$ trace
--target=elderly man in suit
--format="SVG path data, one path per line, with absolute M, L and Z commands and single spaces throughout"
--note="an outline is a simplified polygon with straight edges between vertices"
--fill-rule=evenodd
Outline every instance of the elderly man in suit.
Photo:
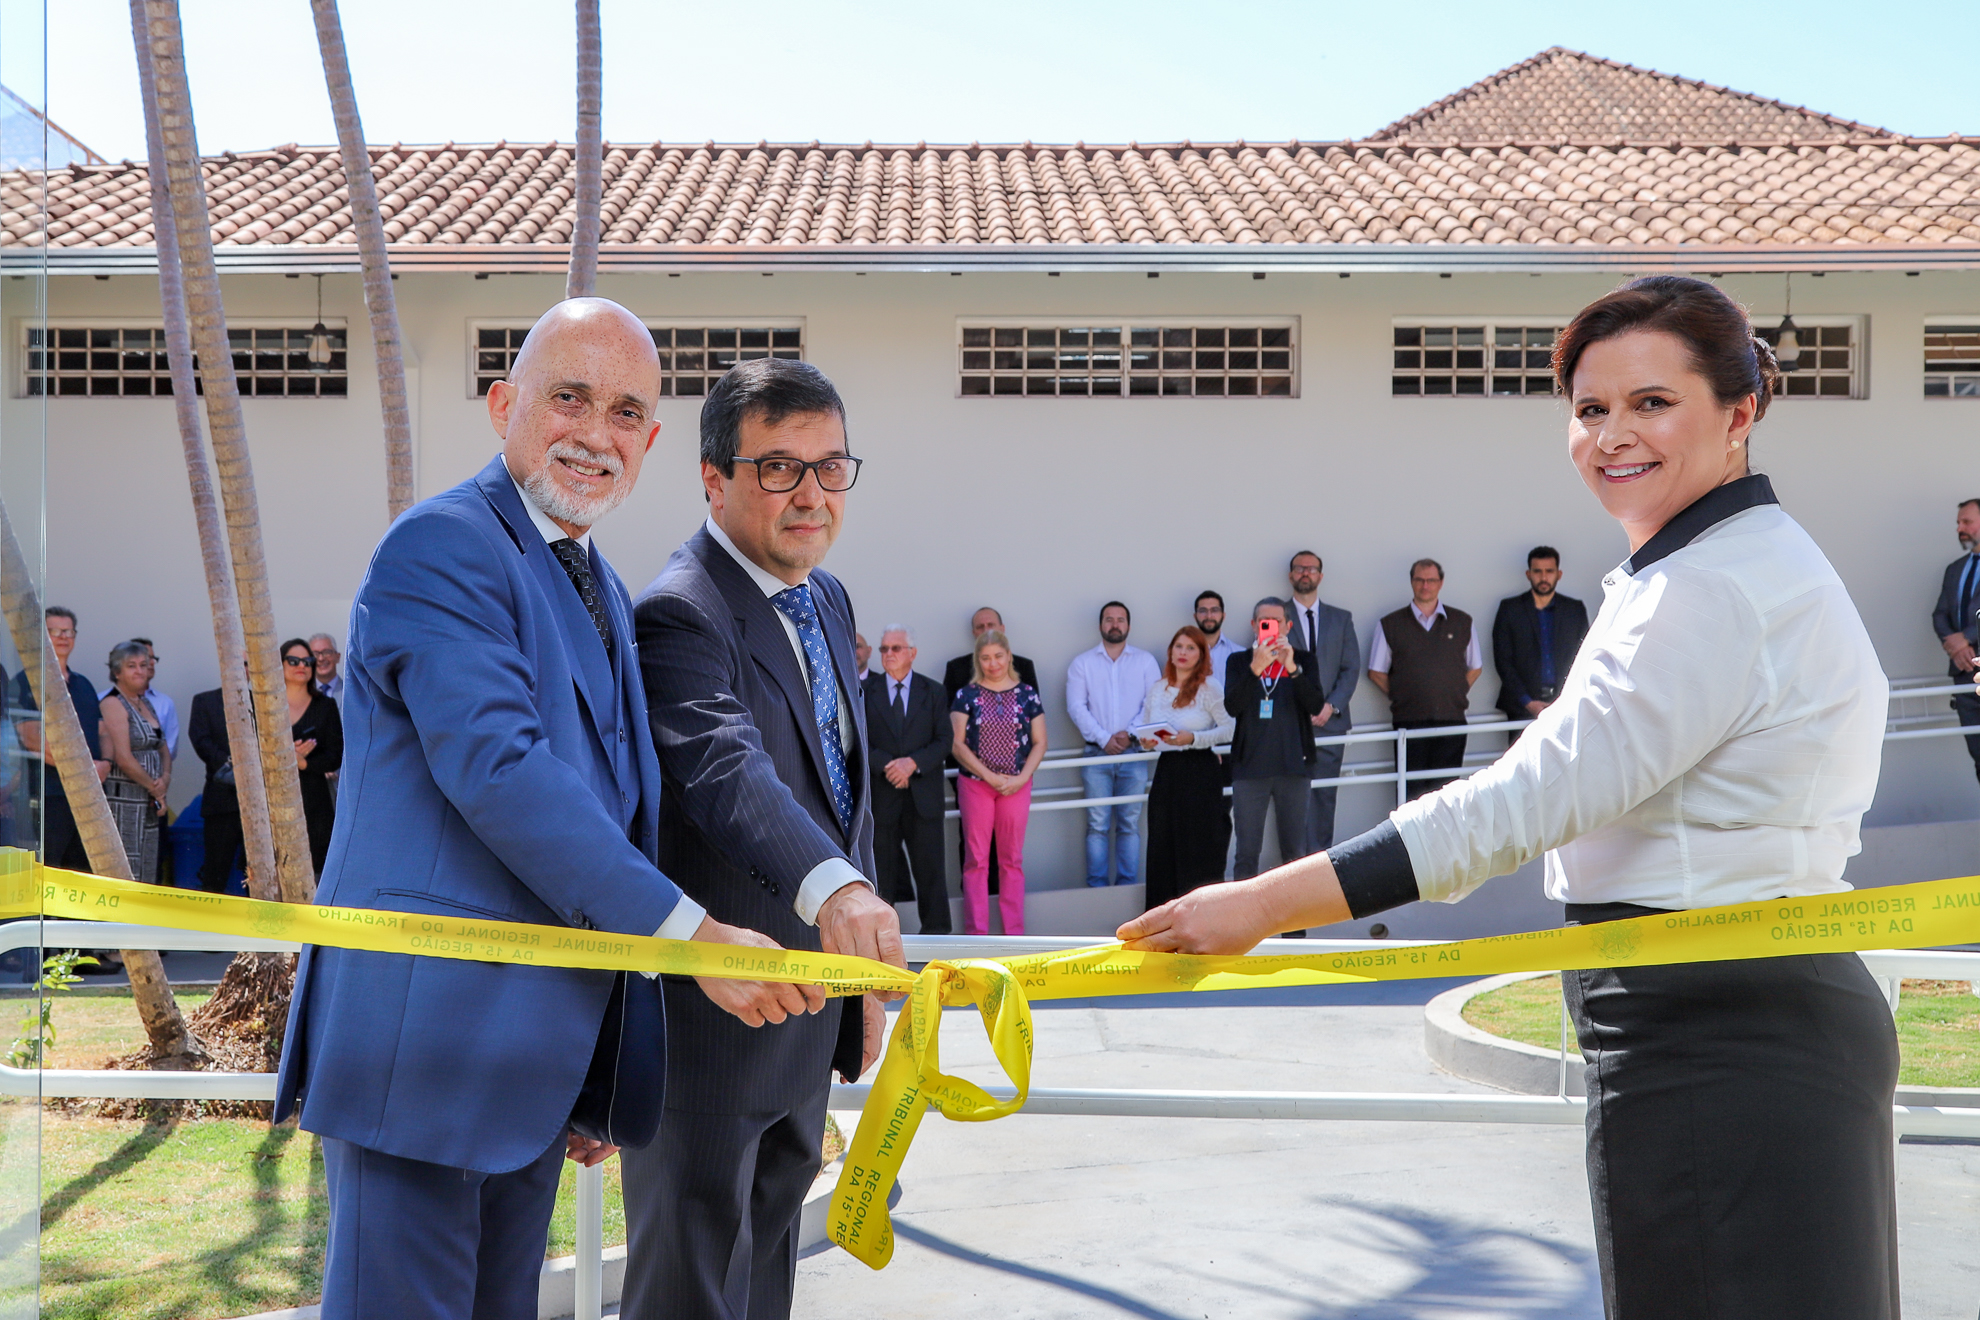
M 763 358 L 737 365 L 712 388 L 701 410 L 700 471 L 709 515 L 639 598 L 634 611 L 654 738 L 664 772 L 661 863 L 712 915 L 759 929 L 789 946 L 904 963 L 898 917 L 867 880 L 874 870 L 866 718 L 853 650 L 855 623 L 847 592 L 818 566 L 838 534 L 860 461 L 848 453 L 844 405 L 828 379 L 805 362 Z M 818 1170 L 831 1071 L 854 1080 L 878 1053 L 886 1019 L 878 999 L 832 1000 L 817 1015 L 756 1027 L 723 1015 L 685 984 L 663 983 L 670 1030 L 665 1121 L 653 1146 L 624 1156 L 629 1265 L 621 1313 L 628 1320 L 781 1320 L 790 1310 L 801 1203 Z
M 1286 604 L 1288 635 L 1294 648 L 1310 654 L 1314 679 L 1324 696 L 1320 709 L 1308 718 L 1316 744 L 1312 762 L 1313 778 L 1339 778 L 1345 750 L 1345 744 L 1317 745 L 1320 739 L 1345 735 L 1352 727 L 1348 706 L 1360 678 L 1360 653 L 1351 615 L 1347 610 L 1321 602 L 1318 592 L 1324 577 L 1323 561 L 1317 553 L 1307 549 L 1293 555 L 1287 568 L 1292 594 Z M 1332 845 L 1338 787 L 1312 788 L 1307 817 L 1306 844 L 1308 853 L 1322 851 Z
M 649 334 L 627 310 L 601 298 L 561 302 L 539 320 L 486 407 L 503 449 L 477 476 L 399 517 L 377 549 L 355 598 L 348 641 L 346 792 L 317 895 L 318 904 L 771 946 L 764 938 L 711 919 L 658 868 L 660 777 L 646 725 L 628 595 L 589 533 L 630 492 L 655 433 L 661 376 Z M 325 1319 L 520 1320 L 536 1316 L 538 1281 L 562 1159 L 603 1160 L 613 1141 L 647 1139 L 659 1118 L 664 1050 L 657 991 L 648 979 L 604 972 L 311 947 L 298 966 L 274 1113 L 322 1136 L 330 1208 L 322 1310 Z M 723 982 L 713 988 L 725 1008 L 749 1016 L 802 1014 L 824 1001 L 822 990 Z
M 882 894 L 891 902 L 918 901 L 919 934 L 950 934 L 951 914 L 942 850 L 945 801 L 943 767 L 954 737 L 940 685 L 912 670 L 918 651 L 911 628 L 891 624 L 881 635 L 879 650 L 882 670 L 866 677 L 864 698 L 869 732 L 876 861 Z
M 1933 626 L 1949 659 L 1949 676 L 1956 682 L 1973 681 L 1980 666 L 1975 647 L 1980 647 L 1980 499 L 1968 499 L 1957 506 L 1955 532 L 1964 553 L 1946 567 L 1932 617 Z M 1965 691 L 1954 695 L 1950 701 L 1962 726 L 1980 725 L 1980 695 Z M 1980 735 L 1970 735 L 1964 739 L 1980 776 Z

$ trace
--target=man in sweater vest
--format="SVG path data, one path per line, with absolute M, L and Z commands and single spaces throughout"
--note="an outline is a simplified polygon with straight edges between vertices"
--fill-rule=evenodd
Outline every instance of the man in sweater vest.
M 1470 616 L 1439 602 L 1444 576 L 1440 563 L 1427 557 L 1411 565 L 1412 603 L 1380 619 L 1370 652 L 1369 677 L 1389 697 L 1393 726 L 1404 731 L 1465 725 L 1469 690 L 1482 671 L 1482 650 Z M 1457 768 L 1464 761 L 1465 733 L 1407 738 L 1406 770 L 1415 771 Z M 1415 798 L 1452 782 L 1449 776 L 1410 779 L 1408 797 Z

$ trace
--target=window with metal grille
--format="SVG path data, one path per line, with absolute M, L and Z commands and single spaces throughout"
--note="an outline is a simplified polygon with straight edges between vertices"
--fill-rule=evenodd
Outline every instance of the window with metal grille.
M 719 377 L 738 362 L 766 358 L 802 360 L 804 351 L 804 325 L 792 321 L 731 323 L 717 326 L 648 321 L 663 372 L 661 391 L 663 397 L 702 397 Z M 473 358 L 472 397 L 485 397 L 494 381 L 505 379 L 533 322 L 482 323 L 470 325 Z
M 1396 323 L 1392 328 L 1392 394 L 1398 396 L 1523 396 L 1552 394 L 1551 355 L 1559 324 L 1498 323 L 1482 318 L 1453 318 L 1436 322 Z
M 1251 319 L 1212 323 L 1193 317 L 1189 322 L 1045 322 L 963 323 L 958 326 L 959 395 L 966 397 L 1296 397 L 1298 322 L 1287 319 Z
M 1779 325 L 1755 325 L 1755 334 L 1776 348 L 1783 369 L 1776 398 L 1852 399 L 1865 397 L 1864 385 L 1861 318 L 1845 316 L 1795 317 L 1797 352 L 1785 355 L 1781 347 L 1782 334 Z
M 1980 398 L 1980 315 L 1952 318 L 1928 318 L 1924 333 L 1924 393 L 1925 397 Z
M 163 328 L 158 326 L 80 326 L 57 323 L 25 327 L 23 394 L 28 396 L 93 397 L 169 396 L 173 389 Z M 235 325 L 228 328 L 234 367 L 242 397 L 344 397 L 348 390 L 346 329 L 326 324 L 329 355 L 327 363 L 310 362 L 312 326 Z

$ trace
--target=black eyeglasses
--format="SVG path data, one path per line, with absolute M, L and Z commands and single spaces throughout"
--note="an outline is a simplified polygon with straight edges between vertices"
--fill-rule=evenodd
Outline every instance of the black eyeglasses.
M 786 493 L 796 490 L 802 482 L 807 471 L 814 473 L 822 490 L 834 493 L 850 490 L 855 483 L 863 460 L 849 456 L 838 456 L 807 463 L 796 459 L 779 457 L 755 458 L 737 456 L 735 461 L 755 464 L 760 487 L 769 493 Z
M 916 649 L 907 645 L 882 645 L 878 649 L 882 654 L 904 652 Z
M 283 656 L 283 663 L 287 666 L 295 667 L 308 666 L 313 667 L 315 662 L 312 658 L 305 657 Z

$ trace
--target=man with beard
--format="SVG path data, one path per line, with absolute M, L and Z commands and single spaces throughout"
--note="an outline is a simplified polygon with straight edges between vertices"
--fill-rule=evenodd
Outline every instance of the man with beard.
M 1980 645 L 1980 499 L 1965 500 L 1957 507 L 1956 535 L 1964 553 L 1945 568 L 1940 595 L 1933 612 L 1933 626 L 1949 659 L 1949 676 L 1956 682 L 1972 681 L 1980 667 L 1975 648 Z M 1951 704 L 1963 726 L 1980 725 L 1980 695 L 1965 691 L 1954 696 Z M 1976 772 L 1980 776 L 1980 735 L 1965 738 Z
M 600 298 L 561 302 L 539 320 L 486 404 L 503 449 L 477 476 L 405 513 L 389 528 L 357 590 L 348 636 L 345 789 L 316 904 L 772 947 L 762 936 L 712 920 L 658 869 L 660 775 L 647 731 L 627 592 L 590 537 L 591 527 L 629 494 L 655 434 L 661 374 L 649 332 L 624 308 Z M 609 972 L 311 947 L 298 964 L 274 1114 L 321 1136 L 330 1209 L 321 1312 L 325 1319 L 522 1320 L 536 1316 L 539 1278 L 563 1157 L 597 1164 L 617 1141 L 648 1140 L 659 1119 L 666 1042 L 654 983 Z M 820 989 L 719 981 L 707 987 L 722 1009 L 756 1021 L 815 1011 L 825 1000 Z
M 1493 630 L 1493 654 L 1501 685 L 1498 704 L 1509 720 L 1536 718 L 1554 700 L 1590 625 L 1583 602 L 1557 592 L 1561 574 L 1558 550 L 1542 544 L 1528 552 L 1526 575 L 1531 590 L 1499 602 Z
M 1205 590 L 1198 595 L 1193 604 L 1194 623 L 1212 643 L 1210 651 L 1213 673 L 1221 684 L 1226 664 L 1230 656 L 1244 650 L 1223 634 L 1226 609 L 1224 598 L 1215 590 Z
M 848 453 L 843 402 L 828 379 L 803 361 L 760 359 L 736 365 L 711 390 L 701 410 L 700 472 L 709 515 L 644 592 L 633 610 L 653 735 L 664 772 L 660 861 L 690 896 L 721 918 L 761 929 L 787 946 L 905 964 L 897 914 L 875 891 L 867 721 L 853 650 L 855 623 L 847 592 L 820 564 L 837 536 L 861 461 Z M 629 1252 L 621 1315 L 632 1320 L 778 1320 L 790 1312 L 802 1201 L 818 1171 L 831 1071 L 854 1081 L 878 1054 L 886 1017 L 877 997 L 829 1000 L 816 1015 L 767 1024 L 723 1015 L 687 982 L 662 981 L 670 1034 L 664 1122 L 654 1145 L 623 1157 Z
M 1125 603 L 1110 600 L 1102 607 L 1098 623 L 1101 644 L 1075 657 L 1068 668 L 1066 695 L 1068 714 L 1085 740 L 1085 757 L 1113 756 L 1136 749 L 1128 728 L 1139 722 L 1149 690 L 1162 678 L 1162 665 L 1150 652 L 1126 644 L 1132 621 Z M 1086 882 L 1089 887 L 1136 883 L 1138 876 L 1140 802 L 1128 802 L 1087 808 Z M 1150 767 L 1145 760 L 1086 766 L 1081 771 L 1085 795 L 1091 800 L 1144 794 Z M 1109 878 L 1111 838 L 1113 877 Z

